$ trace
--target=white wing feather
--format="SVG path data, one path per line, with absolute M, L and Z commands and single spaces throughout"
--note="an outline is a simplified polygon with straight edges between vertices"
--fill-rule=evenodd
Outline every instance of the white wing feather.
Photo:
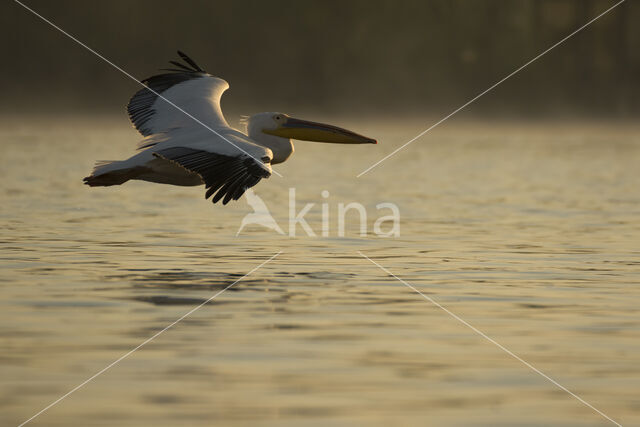
M 150 107 L 155 111 L 146 124 L 147 128 L 153 133 L 164 132 L 171 129 L 198 126 L 203 128 L 203 124 L 214 129 L 227 128 L 229 127 L 221 111 L 220 102 L 221 96 L 229 87 L 228 83 L 222 79 L 207 75 L 199 77 L 174 85 L 162 93 Z

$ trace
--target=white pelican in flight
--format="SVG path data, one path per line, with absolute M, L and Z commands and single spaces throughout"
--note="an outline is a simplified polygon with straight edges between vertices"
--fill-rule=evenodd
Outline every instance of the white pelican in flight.
M 377 141 L 338 127 L 294 118 L 282 113 L 267 112 L 254 115 L 247 119 L 247 135 L 230 127 L 223 116 L 220 105 L 220 97 L 229 86 L 227 82 L 206 72 L 184 53 L 177 51 L 186 64 L 174 61 L 169 62 L 179 68 L 167 69 L 168 73 L 153 76 L 142 81 L 147 87 L 140 90 L 131 98 L 127 107 L 131 122 L 144 137 L 137 148 L 141 151 L 124 161 L 97 162 L 93 172 L 83 180 L 89 186 L 109 186 L 122 184 L 132 179 L 183 186 L 206 185 L 206 198 L 212 197 L 213 204 L 222 199 L 224 205 L 241 197 L 246 190 L 272 174 L 271 165 L 285 162 L 295 150 L 290 139 L 347 144 L 377 143 Z

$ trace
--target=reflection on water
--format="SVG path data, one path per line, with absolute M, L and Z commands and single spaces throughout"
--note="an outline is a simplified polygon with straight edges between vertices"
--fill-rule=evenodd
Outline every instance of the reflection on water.
M 402 212 L 400 239 L 358 238 L 358 223 L 351 217 L 347 238 L 290 238 L 251 225 L 235 238 L 241 219 L 250 209 L 243 201 L 223 208 L 204 201 L 201 190 L 131 182 L 122 188 L 88 189 L 80 184 L 95 158 L 128 157 L 137 138 L 124 121 L 96 120 L 87 128 L 77 128 L 79 121 L 51 121 L 28 127 L 19 120 L 3 126 L 1 263 L 0 358 L 0 424 L 16 425 L 191 309 L 225 288 L 281 249 L 283 254 L 41 416 L 42 425 L 211 425 L 442 424 L 471 425 L 597 425 L 605 420 L 499 350 L 356 254 L 362 251 L 623 424 L 640 421 L 640 352 L 638 306 L 640 274 L 640 172 L 640 141 L 635 127 L 457 126 L 439 130 L 360 179 L 353 176 L 423 128 L 421 123 L 372 130 L 367 124 L 353 125 L 382 141 L 377 147 L 346 147 L 298 142 L 295 156 L 279 169 L 285 178 L 273 177 L 255 187 L 281 225 L 288 216 L 288 187 L 295 186 L 299 203 L 316 202 L 307 219 L 314 230 L 320 230 L 322 190 L 330 191 L 331 210 L 340 202 L 359 201 L 374 213 L 377 202 L 394 201 Z

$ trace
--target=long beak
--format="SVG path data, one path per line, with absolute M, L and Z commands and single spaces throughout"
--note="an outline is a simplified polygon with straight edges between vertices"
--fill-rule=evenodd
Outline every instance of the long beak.
M 363 136 L 342 128 L 326 124 L 297 119 L 289 117 L 280 127 L 274 130 L 264 130 L 265 133 L 287 138 L 301 140 L 320 142 L 348 144 L 377 144 L 377 140 Z

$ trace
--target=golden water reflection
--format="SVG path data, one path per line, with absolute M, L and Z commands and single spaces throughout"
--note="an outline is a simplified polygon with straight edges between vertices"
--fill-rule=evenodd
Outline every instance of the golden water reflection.
M 2 127 L 2 269 L 0 423 L 18 424 L 281 249 L 283 254 L 38 418 L 41 425 L 256 425 L 397 424 L 408 425 L 598 425 L 606 421 L 356 254 L 362 251 L 624 425 L 640 421 L 639 317 L 640 243 L 640 139 L 636 128 L 628 125 L 573 125 L 462 124 L 438 130 L 359 180 L 355 175 L 422 129 L 422 122 L 395 128 L 353 125 L 382 141 L 375 149 L 297 143 L 295 157 L 279 169 L 285 178 L 272 177 L 255 188 L 282 225 L 288 216 L 288 188 L 295 185 L 299 202 L 318 203 L 307 219 L 319 231 L 321 190 L 329 190 L 331 210 L 340 202 L 358 201 L 366 205 L 373 223 L 376 203 L 396 202 L 403 214 L 399 239 L 360 238 L 356 222 L 349 222 L 348 237 L 288 238 L 252 225 L 235 238 L 242 217 L 251 210 L 243 201 L 222 208 L 204 201 L 202 189 L 130 183 L 121 188 L 87 189 L 80 183 L 95 159 L 127 157 L 137 137 L 123 120 L 95 119 L 79 129 L 77 120 L 42 122 L 34 127 L 17 120 Z

